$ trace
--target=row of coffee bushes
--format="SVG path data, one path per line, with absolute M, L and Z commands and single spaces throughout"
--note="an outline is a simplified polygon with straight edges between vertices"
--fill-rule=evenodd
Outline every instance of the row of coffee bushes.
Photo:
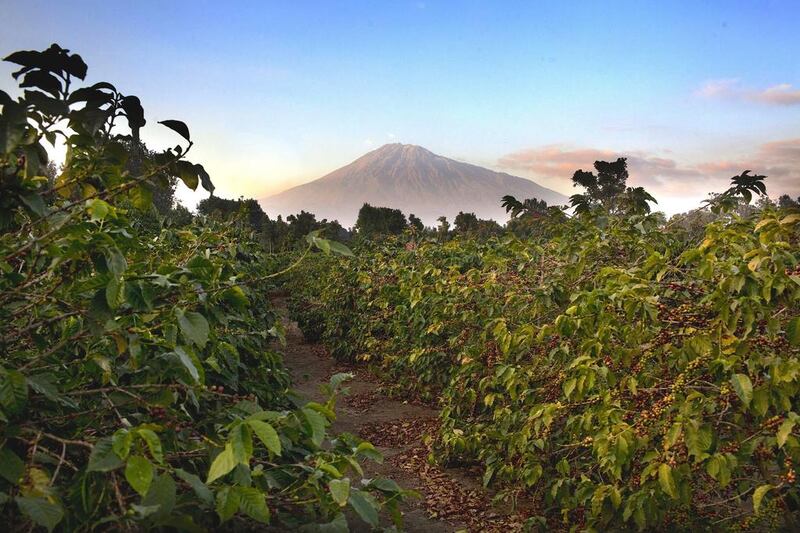
M 481 463 L 486 484 L 500 489 L 499 497 L 526 502 L 534 521 L 551 527 L 717 529 L 796 527 L 797 491 L 794 466 L 800 459 L 796 429 L 800 382 L 800 280 L 799 213 L 768 207 L 744 219 L 729 209 L 732 203 L 750 195 L 736 185 L 711 206 L 717 211 L 699 243 L 650 214 L 627 216 L 594 210 L 554 224 L 547 239 L 522 242 L 509 237 L 482 243 L 460 239 L 443 244 L 387 242 L 358 250 L 356 259 L 324 258 L 297 272 L 293 288 L 300 320 L 340 358 L 368 362 L 395 387 L 440 402 L 442 426 L 433 449 L 438 459 Z

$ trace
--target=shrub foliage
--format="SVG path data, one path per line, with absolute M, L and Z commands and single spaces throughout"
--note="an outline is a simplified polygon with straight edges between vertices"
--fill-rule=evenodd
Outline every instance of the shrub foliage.
M 481 464 L 484 483 L 499 489 L 499 497 L 526 504 L 532 524 L 583 529 L 797 529 L 798 491 L 794 472 L 800 457 L 798 404 L 800 400 L 800 296 L 799 211 L 768 206 L 747 218 L 736 214 L 735 206 L 765 192 L 763 177 L 743 174 L 708 206 L 711 219 L 699 241 L 649 211 L 585 202 L 574 218 L 544 211 L 536 221 L 543 230 L 524 242 L 510 236 L 481 243 L 470 239 L 417 245 L 390 244 L 359 251 L 356 264 L 326 257 L 303 266 L 294 279 L 295 309 L 302 326 L 324 340 L 338 358 L 368 361 L 400 389 L 411 390 L 441 403 L 441 429 L 433 449 L 435 458 Z
M 152 210 L 153 193 L 178 178 L 191 188 L 214 189 L 204 168 L 185 159 L 193 145 L 188 127 L 178 120 L 162 120 L 182 144 L 127 164 L 146 119 L 138 97 L 124 95 L 108 82 L 80 86 L 88 70 L 81 57 L 55 45 L 46 50 L 16 52 L 5 59 L 21 67 L 14 75 L 22 91 L 16 100 L 0 90 L 0 451 L 0 514 L 10 531 L 29 526 L 68 530 L 171 527 L 187 531 L 214 528 L 227 521 L 270 523 L 282 528 L 321 524 L 331 531 L 347 529 L 344 508 L 374 526 L 384 506 L 399 520 L 396 504 L 407 494 L 389 479 L 364 479 L 360 460 L 381 458 L 370 444 L 350 435 L 330 436 L 336 393 L 348 375 L 332 376 L 326 403 L 303 403 L 289 394 L 289 378 L 274 342 L 282 333 L 266 294 L 282 260 L 266 254 L 249 233 L 248 225 L 195 221 L 176 227 Z M 54 180 L 44 176 L 48 161 L 44 143 L 66 145 L 66 160 Z M 327 252 L 349 252 L 344 247 L 311 234 L 307 242 Z M 157 224 L 133 223 L 148 217 Z

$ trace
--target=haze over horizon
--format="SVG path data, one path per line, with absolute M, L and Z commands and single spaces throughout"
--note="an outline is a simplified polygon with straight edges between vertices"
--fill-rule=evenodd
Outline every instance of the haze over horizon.
M 113 80 L 122 91 L 140 96 L 149 114 L 141 137 L 155 148 L 175 141 L 155 123 L 168 117 L 186 121 L 193 133 L 193 158 L 204 162 L 222 197 L 264 197 L 320 177 L 389 142 L 413 143 L 446 157 L 523 177 L 567 195 L 574 193 L 569 178 L 577 168 L 588 169 L 594 160 L 628 156 L 632 184 L 645 186 L 668 214 L 695 208 L 708 192 L 723 190 L 730 176 L 747 169 L 766 175 L 770 195 L 800 195 L 800 38 L 796 29 L 800 8 L 798 2 L 613 2 L 547 2 L 496 5 L 490 2 L 305 3 L 204 3 L 201 10 L 188 2 L 117 4 L 106 2 L 0 2 L 5 21 L 0 47 L 3 56 L 17 49 L 42 49 L 54 41 L 83 55 L 90 66 L 88 81 Z M 12 92 L 11 65 L 1 65 L 0 89 Z M 180 197 L 190 205 L 201 197 L 181 190 Z M 35 19 L 37 32 L 28 30 Z

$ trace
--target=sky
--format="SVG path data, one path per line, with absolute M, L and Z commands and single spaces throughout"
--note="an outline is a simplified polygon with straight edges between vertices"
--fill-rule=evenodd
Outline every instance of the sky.
M 189 125 L 194 143 L 191 160 L 205 164 L 221 197 L 264 197 L 317 178 L 388 142 L 419 144 L 436 153 L 530 179 L 566 194 L 574 193 L 569 177 L 579 168 L 589 169 L 594 160 L 628 156 L 632 184 L 645 186 L 668 214 L 695 208 L 709 192 L 725 190 L 730 177 L 746 169 L 766 175 L 769 193 L 800 195 L 800 11 L 799 1 L 540 1 L 508 2 L 484 1 L 284 2 L 74 1 L 1 0 L 0 54 L 46 47 L 53 41 L 82 55 L 89 67 L 88 82 L 112 81 L 121 91 L 141 97 L 148 123 L 141 136 L 153 149 L 176 144 L 176 136 L 155 122 L 166 119 L 181 119 Z M 12 65 L 1 64 L 0 89 L 13 90 Z M 202 196 L 179 191 L 184 202 L 194 204 Z

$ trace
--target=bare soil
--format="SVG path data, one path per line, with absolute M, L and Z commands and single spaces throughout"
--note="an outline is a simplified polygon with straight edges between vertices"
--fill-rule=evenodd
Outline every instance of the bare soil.
M 490 497 L 483 489 L 474 471 L 464 468 L 444 468 L 428 463 L 428 448 L 424 441 L 425 435 L 433 433 L 438 425 L 438 409 L 389 397 L 382 393 L 380 381 L 363 367 L 348 368 L 334 360 L 322 345 L 306 342 L 296 323 L 287 318 L 285 298 L 277 297 L 272 302 L 281 316 L 286 329 L 285 363 L 292 376 L 294 390 L 308 400 L 323 401 L 320 385 L 327 383 L 331 376 L 339 372 L 351 372 L 356 376 L 347 382 L 348 394 L 337 399 L 337 418 L 332 427 L 334 433 L 348 432 L 370 441 L 384 455 L 384 463 L 370 463 L 364 464 L 366 477 L 389 477 L 405 488 L 418 491 L 422 496 L 403 505 L 404 530 L 411 532 L 502 531 L 521 530 L 520 517 L 501 512 L 491 506 Z M 369 531 L 370 527 L 354 516 L 348 519 L 353 531 Z

